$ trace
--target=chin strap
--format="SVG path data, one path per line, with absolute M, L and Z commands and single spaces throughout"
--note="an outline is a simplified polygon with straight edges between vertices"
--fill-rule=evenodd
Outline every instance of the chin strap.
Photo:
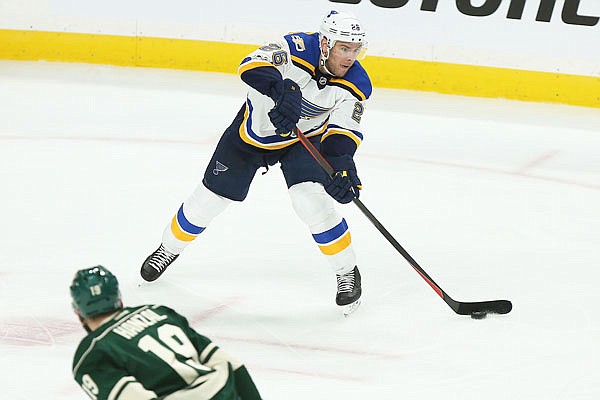
M 327 56 L 325 55 L 323 51 L 321 51 L 320 59 L 319 64 L 323 72 L 325 72 L 325 73 L 335 77 L 336 75 L 332 73 L 328 70 L 326 66 L 326 62 L 329 56 L 329 48 Z

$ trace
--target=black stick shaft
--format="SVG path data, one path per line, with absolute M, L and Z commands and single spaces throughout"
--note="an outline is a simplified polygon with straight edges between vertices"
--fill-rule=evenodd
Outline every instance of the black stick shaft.
M 358 198 L 353 198 L 353 202 L 377 229 L 408 262 L 412 267 L 427 283 L 446 303 L 452 309 L 458 314 L 467 315 L 476 312 L 493 312 L 503 314 L 510 312 L 512 305 L 508 300 L 499 300 L 479 302 L 458 302 L 451 298 L 428 274 L 398 242 Z M 331 178 L 335 171 L 319 151 L 301 131 L 296 129 L 294 130 L 303 146 L 308 150 L 311 155 L 326 172 Z

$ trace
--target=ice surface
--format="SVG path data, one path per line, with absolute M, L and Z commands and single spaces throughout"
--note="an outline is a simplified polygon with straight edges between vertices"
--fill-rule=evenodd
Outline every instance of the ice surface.
M 153 284 L 142 283 L 138 273 L 141 262 L 159 243 L 163 228 L 201 178 L 217 140 L 242 103 L 245 89 L 237 77 L 228 75 L 71 64 L 0 62 L 0 246 L 0 356 L 2 399 L 86 399 L 70 375 L 71 357 L 84 333 L 71 310 L 68 287 L 75 270 L 102 263 L 118 275 L 126 304 L 164 303 L 188 316 L 194 327 L 246 363 L 265 399 L 540 399 L 600 399 L 600 201 L 600 110 L 377 89 L 364 118 L 365 139 L 356 159 L 364 188 L 361 200 L 432 277 L 454 298 L 465 302 L 509 298 L 515 306 L 511 314 L 478 320 L 455 315 L 352 204 L 339 207 L 350 225 L 363 277 L 363 306 L 349 318 L 343 318 L 334 303 L 335 278 L 305 228 L 293 212 L 278 167 L 256 177 L 247 201 L 230 206 L 183 254 L 163 278 Z

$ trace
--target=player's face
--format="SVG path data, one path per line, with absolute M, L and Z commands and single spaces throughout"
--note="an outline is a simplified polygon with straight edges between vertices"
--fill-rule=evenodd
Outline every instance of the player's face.
M 337 41 L 331 50 L 328 58 L 326 62 L 326 67 L 330 72 L 339 77 L 344 77 L 359 55 L 362 49 L 362 45 L 358 43 L 352 43 Z

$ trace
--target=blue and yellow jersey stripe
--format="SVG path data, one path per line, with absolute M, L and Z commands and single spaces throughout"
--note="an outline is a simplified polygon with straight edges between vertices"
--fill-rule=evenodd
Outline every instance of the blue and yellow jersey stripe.
M 357 149 L 363 141 L 363 136 L 361 132 L 344 128 L 340 126 L 333 124 L 329 124 L 326 131 L 321 137 L 321 141 L 324 141 L 328 137 L 332 135 L 342 135 L 346 136 L 355 142 Z
M 368 99 L 372 93 L 372 83 L 367 73 L 362 66 L 359 61 L 355 61 L 354 63 L 343 78 L 331 78 L 328 84 L 331 85 L 346 89 L 356 98 L 361 101 Z
M 253 109 L 250 99 L 247 99 L 243 120 L 238 130 L 241 139 L 246 143 L 255 147 L 270 150 L 276 150 L 284 148 L 293 144 L 300 140 L 296 137 L 289 136 L 285 137 L 275 135 L 264 137 L 257 135 L 252 126 L 252 120 L 251 116 Z M 316 127 L 303 132 L 307 138 L 323 134 L 327 128 L 328 119 L 327 119 Z
M 240 75 L 247 71 L 255 68 L 268 66 L 271 67 L 275 68 L 272 64 L 266 61 L 262 60 L 252 59 L 251 57 L 247 57 L 243 59 L 238 68 L 238 74 Z
M 331 78 L 328 84 L 332 86 L 336 86 L 344 89 L 348 91 L 355 97 L 359 100 L 362 101 L 366 100 L 370 95 L 370 90 L 367 94 L 360 89 L 359 86 L 365 86 L 363 85 L 358 85 L 349 80 L 340 78 Z
M 301 106 L 301 113 L 300 118 L 305 119 L 309 119 L 317 117 L 321 115 L 330 111 L 329 108 L 322 107 L 315 104 L 309 101 L 302 97 Z
M 300 57 L 292 55 L 291 57 L 292 61 L 293 64 L 297 67 L 303 70 L 312 76 L 316 76 L 316 67 Z

